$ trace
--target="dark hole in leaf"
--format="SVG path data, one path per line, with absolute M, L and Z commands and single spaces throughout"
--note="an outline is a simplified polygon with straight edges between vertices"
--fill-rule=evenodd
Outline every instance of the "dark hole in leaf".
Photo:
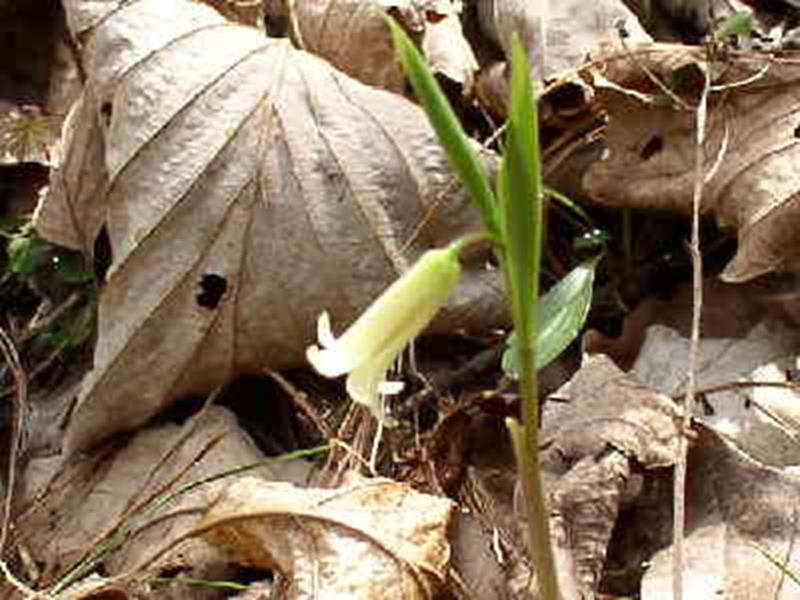
M 796 126 L 793 132 L 794 137 L 800 139 L 800 125 Z
M 708 400 L 706 394 L 699 394 L 697 400 L 700 404 L 703 410 L 704 416 L 712 416 L 716 414 L 715 408 L 713 406 Z
M 199 284 L 201 290 L 196 297 L 197 304 L 203 308 L 214 309 L 218 306 L 227 289 L 227 281 L 224 277 L 211 273 L 203 275 Z
M 630 37 L 630 33 L 627 28 L 624 19 L 618 19 L 614 22 L 614 26 L 618 34 L 621 39 L 626 39 Z
M 111 119 L 113 110 L 110 102 L 104 102 L 100 108 L 100 112 L 103 122 L 106 127 L 110 127 Z
M 663 150 L 663 139 L 657 135 L 653 135 L 648 141 L 642 149 L 640 155 L 643 161 L 646 161 Z

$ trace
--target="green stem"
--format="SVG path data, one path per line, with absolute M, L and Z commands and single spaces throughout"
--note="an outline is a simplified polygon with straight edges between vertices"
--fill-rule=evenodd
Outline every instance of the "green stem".
M 450 243 L 449 248 L 453 250 L 459 255 L 470 246 L 485 242 L 491 239 L 487 232 L 474 232 L 463 236 Z
M 559 600 L 560 596 L 559 592 L 556 567 L 550 537 L 548 510 L 545 502 L 540 470 L 538 432 L 539 423 L 538 410 L 538 381 L 534 353 L 523 345 L 520 349 L 521 368 L 519 381 L 523 410 L 523 424 L 519 432 L 522 438 L 521 443 L 517 444 L 522 452 L 517 452 L 517 456 L 526 505 L 529 546 L 529 552 L 537 574 L 541 598 L 548 600 Z
M 536 360 L 536 341 L 539 325 L 538 308 L 542 250 L 544 243 L 543 210 L 543 188 L 536 98 L 529 75 L 527 56 L 518 38 L 514 35 L 512 53 L 512 100 L 504 154 L 499 176 L 498 195 L 501 207 L 503 240 L 504 273 L 518 342 L 519 362 L 519 386 L 522 402 L 522 425 L 512 428 L 514 443 L 527 514 L 529 552 L 537 577 L 539 600 L 560 600 L 557 572 L 550 537 L 548 512 L 542 487 L 538 451 L 539 405 Z

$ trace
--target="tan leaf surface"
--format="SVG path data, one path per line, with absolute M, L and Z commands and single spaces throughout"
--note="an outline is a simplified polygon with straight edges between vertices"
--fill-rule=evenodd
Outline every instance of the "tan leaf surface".
M 313 341 L 318 314 L 329 309 L 338 328 L 347 324 L 423 251 L 478 227 L 477 216 L 458 187 L 423 112 L 402 98 L 358 83 L 309 54 L 292 49 L 286 41 L 266 39 L 253 30 L 229 23 L 207 7 L 192 2 L 148 0 L 118 4 L 74 1 L 65 4 L 74 32 L 83 35 L 86 72 L 90 74 L 82 102 L 68 121 L 65 159 L 35 220 L 40 233 L 54 241 L 90 252 L 102 225 L 107 229 L 114 258 L 100 297 L 98 339 L 93 370 L 88 376 L 66 434 L 66 452 L 84 448 L 115 432 L 136 427 L 178 397 L 208 391 L 240 373 L 304 365 L 304 348 Z M 488 328 L 506 321 L 497 274 L 486 271 L 479 256 L 431 331 L 459 328 Z
M 435 591 L 446 579 L 451 550 L 445 534 L 456 506 L 449 500 L 416 492 L 410 486 L 386 479 L 356 479 L 339 489 L 303 489 L 284 484 L 274 484 L 255 479 L 244 479 L 231 485 L 207 513 L 196 529 L 207 541 L 230 551 L 246 565 L 278 571 L 292 581 L 288 597 L 293 599 L 326 597 L 399 599 L 432 598 Z
M 517 32 L 531 59 L 534 75 L 538 79 L 549 78 L 559 73 L 579 67 L 590 52 L 603 42 L 617 39 L 619 35 L 616 25 L 622 23 L 631 41 L 641 42 L 651 39 L 622 0 L 599 0 L 589 3 L 582 0 L 562 0 L 558 2 L 531 2 L 527 0 L 476 0 L 481 29 L 504 49 L 505 55 L 509 58 L 512 33 Z
M 695 380 L 698 391 L 747 381 L 786 382 L 794 368 L 795 358 L 800 347 L 800 334 L 796 326 L 771 307 L 773 296 L 763 280 L 733 285 L 709 279 L 704 284 L 703 330 L 699 344 Z M 721 390 L 707 394 L 694 407 L 695 418 L 731 439 L 752 458 L 773 466 L 800 463 L 799 429 L 789 422 L 799 420 L 790 414 L 797 401 L 797 394 L 790 389 L 775 387 L 756 387 Z M 668 301 L 659 301 L 656 307 L 658 324 L 643 323 L 643 340 L 631 374 L 648 387 L 674 397 L 684 395 L 688 377 L 690 341 L 689 333 L 692 305 L 690 290 L 684 290 Z
M 798 533 L 797 506 L 800 499 L 800 481 L 796 475 L 765 466 L 749 458 L 708 428 L 699 426 L 699 436 L 689 454 L 689 472 L 687 484 L 687 537 L 685 543 L 686 565 L 684 569 L 685 593 L 689 598 L 723 598 L 733 600 L 750 600 L 757 598 L 787 600 L 799 597 L 797 585 L 764 555 L 764 551 L 794 572 L 799 559 L 797 539 Z M 654 556 L 642 582 L 642 600 L 666 600 L 671 598 L 671 548 Z
M 800 147 L 797 134 L 798 100 L 796 80 L 800 77 L 800 67 L 795 63 L 754 54 L 729 57 L 713 67 L 715 85 L 729 87 L 715 91 L 709 97 L 703 171 L 710 175 L 703 192 L 703 213 L 714 213 L 720 225 L 737 230 L 739 242 L 738 253 L 722 274 L 725 281 L 743 282 L 770 271 L 791 269 L 800 264 L 800 246 L 796 232 L 800 222 Z M 600 65 L 591 72 L 599 102 L 608 110 L 609 122 L 606 133 L 609 154 L 590 168 L 583 181 L 587 190 L 595 199 L 609 205 L 675 210 L 690 214 L 694 180 L 695 110 L 703 82 L 702 70 L 707 69 L 702 48 L 662 44 L 632 47 L 627 51 L 615 46 L 596 58 Z M 673 88 L 689 108 L 677 110 L 662 90 L 654 84 L 647 71 Z
M 765 319 L 742 336 L 725 338 L 705 338 L 700 341 L 696 383 L 700 388 L 728 383 L 735 381 L 751 372 L 755 368 L 768 362 L 783 357 L 800 346 L 800 334 L 784 327 L 782 323 Z M 653 389 L 672 396 L 683 394 L 687 383 L 688 355 L 690 339 L 672 329 L 659 325 L 648 327 L 642 349 L 633 369 L 633 375 Z
M 544 415 L 542 466 L 546 474 L 550 510 L 553 515 L 551 526 L 560 557 L 561 575 L 564 581 L 570 579 L 576 591 L 568 597 L 588 597 L 596 593 L 610 539 L 620 510 L 635 500 L 642 490 L 641 476 L 635 473 L 640 466 L 647 470 L 673 465 L 678 437 L 677 409 L 669 398 L 643 386 L 618 369 L 607 356 L 598 355 L 587 358 L 581 368 L 568 383 L 551 397 L 557 400 L 548 402 Z
M 387 14 L 398 19 L 419 42 L 424 55 L 435 72 L 443 75 L 469 89 L 478 66 L 472 50 L 463 35 L 460 22 L 461 2 L 450 0 L 295 0 L 292 4 L 293 16 L 296 22 L 302 47 L 324 58 L 336 67 L 365 83 L 400 93 L 406 90 L 406 77 L 395 55 L 391 36 L 384 19 Z
M 127 527 L 143 529 L 128 538 L 118 551 L 103 559 L 104 570 L 109 574 L 119 574 L 132 568 L 192 528 L 199 515 L 233 479 L 228 477 L 197 487 L 154 510 L 140 511 L 134 515 L 126 516 L 132 507 L 143 504 L 149 498 L 155 498 L 151 505 L 157 504 L 184 485 L 262 460 L 263 456 L 239 427 L 233 414 L 221 407 L 213 407 L 181 426 L 167 424 L 140 431 L 123 449 L 105 447 L 65 466 L 59 458 L 33 460 L 25 475 L 25 488 L 19 505 L 30 507 L 15 521 L 18 539 L 44 567 L 50 577 L 61 572 L 84 554 L 99 549 L 99 538 L 121 522 Z M 225 562 L 219 552 L 196 540 L 180 545 L 161 560 L 158 566 L 178 568 L 199 578 Z M 249 471 L 249 478 L 277 479 L 282 471 L 268 465 Z

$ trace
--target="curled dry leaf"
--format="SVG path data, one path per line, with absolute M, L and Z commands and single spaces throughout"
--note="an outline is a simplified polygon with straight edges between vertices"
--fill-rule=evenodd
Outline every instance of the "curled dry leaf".
M 677 410 L 669 398 L 645 387 L 627 376 L 605 355 L 590 356 L 571 380 L 552 396 L 562 402 L 548 402 L 544 416 L 543 445 L 541 461 L 546 478 L 554 539 L 563 580 L 572 579 L 568 588 L 576 590 L 572 597 L 591 597 L 596 593 L 610 539 L 620 510 L 635 501 L 643 489 L 642 476 L 636 472 L 642 466 L 646 471 L 673 465 L 679 435 Z
M 266 39 L 252 29 L 231 24 L 207 7 L 189 1 L 90 2 L 75 0 L 64 4 L 75 36 L 81 37 L 88 80 L 83 97 L 67 121 L 64 160 L 38 213 L 35 225 L 44 237 L 90 254 L 103 227 L 107 232 L 113 258 L 99 301 L 98 337 L 93 370 L 86 379 L 66 434 L 66 453 L 87 447 L 113 433 L 134 428 L 180 396 L 206 392 L 240 373 L 302 365 L 319 313 L 328 309 L 335 324 L 347 324 L 421 253 L 478 227 L 480 222 L 456 182 L 423 112 L 405 99 L 358 83 L 315 57 L 292 48 L 285 40 Z M 466 270 L 462 285 L 430 329 L 490 328 L 506 320 L 497 274 L 486 271 L 480 256 Z
M 703 48 L 658 44 L 628 48 L 610 47 L 596 58 L 596 67 L 586 72 L 593 81 L 599 102 L 608 110 L 607 157 L 591 166 L 583 181 L 587 192 L 597 200 L 610 205 L 675 210 L 690 214 L 692 205 L 696 140 L 696 106 L 702 90 L 705 70 L 713 68 L 715 89 L 710 95 L 707 110 L 703 171 L 707 179 L 703 191 L 702 213 L 713 213 L 721 225 L 738 231 L 739 251 L 721 275 L 729 282 L 746 281 L 771 271 L 790 270 L 800 265 L 800 243 L 796 234 L 800 223 L 800 146 L 797 124 L 799 117 L 796 86 L 800 73 L 798 64 L 756 54 L 730 56 L 711 66 L 706 63 Z M 655 82 L 656 78 L 686 105 L 680 109 Z
M 324 58 L 338 68 L 365 83 L 400 93 L 406 91 L 406 79 L 401 65 L 396 59 L 391 36 L 385 21 L 386 14 L 396 18 L 419 42 L 424 55 L 434 72 L 445 76 L 462 86 L 465 91 L 471 87 L 473 76 L 478 67 L 476 59 L 462 32 L 460 20 L 461 1 L 453 0 L 294 0 L 290 13 L 299 31 L 294 33 L 303 48 Z
M 690 452 L 686 499 L 687 505 L 687 534 L 684 551 L 686 558 L 684 577 L 686 594 L 692 598 L 724 598 L 732 600 L 750 600 L 757 598 L 787 600 L 798 597 L 798 584 L 785 574 L 779 564 L 796 574 L 799 560 L 797 538 L 799 533 L 797 508 L 800 501 L 800 479 L 794 474 L 765 466 L 749 458 L 718 434 L 698 424 L 699 434 Z M 672 598 L 671 585 L 672 554 L 670 548 L 653 557 L 643 580 L 641 596 L 643 600 L 667 600 Z
M 231 485 L 210 509 L 196 529 L 206 541 L 229 550 L 245 565 L 278 571 L 292 582 L 289 598 L 314 598 L 318 597 L 408 599 L 431 598 L 446 580 L 451 550 L 445 534 L 456 507 L 449 499 L 418 493 L 407 485 L 386 479 L 353 479 L 345 487 L 336 489 L 302 489 L 290 485 L 245 478 Z

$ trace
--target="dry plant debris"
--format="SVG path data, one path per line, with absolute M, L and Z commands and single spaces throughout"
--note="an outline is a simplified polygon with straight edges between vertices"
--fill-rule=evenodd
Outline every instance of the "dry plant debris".
M 246 564 L 276 571 L 289 579 L 289 589 L 283 597 L 296 599 L 326 596 L 359 599 L 431 599 L 447 580 L 450 552 L 447 531 L 456 506 L 448 499 L 415 492 L 410 486 L 387 479 L 351 477 L 342 487 L 335 489 L 302 489 L 286 484 L 244 479 L 229 487 L 197 526 L 206 540 L 231 552 Z
M 519 30 L 541 78 L 551 77 L 543 114 L 574 135 L 548 155 L 583 174 L 582 202 L 690 214 L 694 181 L 695 109 L 706 71 L 712 78 L 704 154 L 703 212 L 736 233 L 740 246 L 722 276 L 732 284 L 721 296 L 707 289 L 704 316 L 731 324 L 727 333 L 705 323 L 698 380 L 700 388 L 735 383 L 740 387 L 704 398 L 715 414 L 698 414 L 689 459 L 686 587 L 693 596 L 794 598 L 798 588 L 777 565 L 796 563 L 797 443 L 794 374 L 800 342 L 793 299 L 758 299 L 756 276 L 799 268 L 797 61 L 790 55 L 651 42 L 622 1 L 539 3 L 516 0 L 323 0 L 267 1 L 264 8 L 295 45 L 231 22 L 197 1 L 63 1 L 87 79 L 64 126 L 59 164 L 35 221 L 41 235 L 91 257 L 105 232 L 113 255 L 100 300 L 95 362 L 67 424 L 64 456 L 28 462 L 13 541 L 45 565 L 33 582 L 42 590 L 56 583 L 66 568 L 121 530 L 133 532 L 114 552 L 99 558 L 107 578 L 91 575 L 61 592 L 57 599 L 88 600 L 96 596 L 180 598 L 186 587 L 154 588 L 140 576 L 135 585 L 126 577 L 156 556 L 148 570 L 211 579 L 234 577 L 226 561 L 273 570 L 290 583 L 272 591 L 292 599 L 324 592 L 357 597 L 433 598 L 442 588 L 454 593 L 456 568 L 483 598 L 526 596 L 529 572 L 513 500 L 514 474 L 507 463 L 481 467 L 460 445 L 480 420 L 464 405 L 443 419 L 453 437 L 446 453 L 403 475 L 421 486 L 432 479 L 422 469 L 436 468 L 436 483 L 475 512 L 458 516 L 455 503 L 385 478 L 355 479 L 336 489 L 303 488 L 271 481 L 273 474 L 211 482 L 146 515 L 132 509 L 151 504 L 182 485 L 262 458 L 228 411 L 214 407 L 183 426 L 145 423 L 186 394 L 207 392 L 243 373 L 301 366 L 319 312 L 328 308 L 335 323 L 348 323 L 425 249 L 442 245 L 477 225 L 422 112 L 410 102 L 382 20 L 387 11 L 400 19 L 441 75 L 456 83 L 466 103 L 475 77 L 487 111 L 503 114 L 506 72 L 502 63 L 512 30 Z M 622 339 L 587 335 L 584 349 L 614 356 L 591 355 L 545 406 L 542 453 L 564 588 L 569 599 L 596 595 L 609 580 L 609 564 L 639 573 L 636 591 L 645 600 L 670 597 L 669 480 L 679 433 L 678 413 L 668 395 L 679 394 L 686 379 L 686 313 L 652 298 L 628 319 Z M 476 255 L 465 284 L 432 330 L 486 332 L 506 322 L 498 277 Z M 63 411 L 41 411 L 27 430 L 51 450 L 57 447 Z M 452 535 L 462 544 L 481 544 L 482 553 L 450 559 Z M 464 481 L 479 481 L 484 504 L 467 502 Z M 506 411 L 514 412 L 513 394 L 495 390 Z M 605 152 L 575 157 L 602 139 Z M 365 462 L 342 444 L 338 450 L 356 465 Z M 268 593 L 255 584 L 242 597 Z M 484 150 L 486 165 L 492 170 L 496 157 Z M 110 439 L 86 456 L 80 451 Z

